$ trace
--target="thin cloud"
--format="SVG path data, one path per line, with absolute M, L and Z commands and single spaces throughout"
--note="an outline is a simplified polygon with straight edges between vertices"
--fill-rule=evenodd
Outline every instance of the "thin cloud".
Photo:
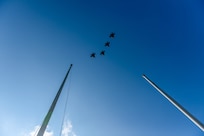
M 76 136 L 75 132 L 72 130 L 73 126 L 72 127 L 71 121 L 67 120 L 66 122 L 65 120 L 62 131 L 62 136 Z
M 77 136 L 73 130 L 73 127 L 71 121 L 67 120 L 66 120 L 63 125 L 63 127 L 61 135 L 64 136 Z M 35 126 L 35 127 L 32 131 L 25 135 L 26 136 L 36 136 L 37 133 L 40 128 L 39 124 L 38 126 Z M 54 136 L 54 132 L 52 131 L 48 131 L 46 130 L 44 134 L 44 136 Z

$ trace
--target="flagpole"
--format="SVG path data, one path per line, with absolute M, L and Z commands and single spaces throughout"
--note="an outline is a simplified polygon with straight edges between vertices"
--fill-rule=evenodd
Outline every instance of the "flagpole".
M 55 106 L 62 91 L 63 87 L 65 83 L 69 73 L 72 67 L 72 64 L 71 64 L 63 81 L 54 99 L 51 106 L 50 107 L 50 108 L 46 116 L 45 117 L 43 122 L 37 134 L 37 136 L 43 136 L 43 135 L 45 131 L 49 121 L 51 117 L 54 110 Z
M 168 100 L 179 110 L 188 118 L 198 127 L 203 131 L 204 131 L 204 125 L 197 119 L 191 114 L 183 107 L 171 97 L 161 89 L 153 82 L 146 76 L 144 75 L 141 76 L 148 82 L 160 93 Z

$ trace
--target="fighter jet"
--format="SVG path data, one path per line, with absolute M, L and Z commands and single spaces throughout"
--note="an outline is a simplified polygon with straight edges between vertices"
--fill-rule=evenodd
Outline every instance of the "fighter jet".
M 97 54 L 93 53 L 89 56 L 95 58 L 95 55 Z
M 112 32 L 109 36 L 110 38 L 114 38 L 115 37 L 115 33 Z
M 110 47 L 110 42 L 106 42 L 105 45 L 106 47 Z
M 103 49 L 100 54 L 101 55 L 105 55 L 105 51 Z

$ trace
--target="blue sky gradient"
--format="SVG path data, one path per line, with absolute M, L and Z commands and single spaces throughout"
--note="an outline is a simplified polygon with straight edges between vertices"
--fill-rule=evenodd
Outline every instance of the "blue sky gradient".
M 115 1 L 105 0 L 101 1 L 97 0 L 43 1 L 6 1 L 0 1 L 0 100 L 0 136 L 23 136 L 33 130 L 36 125 L 40 125 L 71 63 L 74 65 L 68 82 L 64 89 L 62 96 L 50 121 L 49 128 L 54 132 L 54 136 L 58 135 L 67 91 L 70 91 L 68 104 L 67 117 L 72 123 L 73 129 L 77 136 L 88 136 L 92 135 L 99 136 L 169 136 L 204 136 L 203 132 L 173 106 L 142 78 L 142 74 L 145 74 L 201 121 L 204 123 L 203 97 L 204 93 L 203 80 L 204 70 L 204 15 L 204 3 L 200 0 L 166 0 L 160 1 L 142 0 L 138 1 L 128 0 Z M 113 39 L 108 38 L 110 32 L 115 32 L 117 36 Z M 110 48 L 105 48 L 104 43 L 110 39 Z M 88 57 L 93 52 L 97 52 L 96 59 Z M 99 55 L 100 51 L 106 49 L 105 57 Z

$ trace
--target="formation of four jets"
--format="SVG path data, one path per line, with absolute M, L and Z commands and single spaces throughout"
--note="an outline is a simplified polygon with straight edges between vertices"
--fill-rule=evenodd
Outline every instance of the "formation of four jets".
M 109 36 L 109 38 L 114 38 L 115 37 L 115 33 L 112 32 Z M 105 47 L 110 47 L 110 42 L 108 40 L 105 44 Z M 91 58 L 95 58 L 96 57 L 96 53 L 92 53 L 90 56 Z M 105 50 L 102 50 L 100 53 L 100 55 L 105 55 Z

